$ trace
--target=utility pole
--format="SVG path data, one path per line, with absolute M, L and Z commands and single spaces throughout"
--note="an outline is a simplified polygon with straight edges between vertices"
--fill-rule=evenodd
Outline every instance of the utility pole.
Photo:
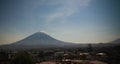
M 91 52 L 93 51 L 92 44 L 88 44 L 88 52 L 92 53 Z

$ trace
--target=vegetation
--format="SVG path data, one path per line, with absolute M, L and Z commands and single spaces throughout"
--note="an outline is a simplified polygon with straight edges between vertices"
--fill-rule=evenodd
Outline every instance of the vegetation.
M 0 60 L 7 60 L 8 58 L 8 54 L 5 52 L 1 51 L 0 54 Z
M 17 53 L 12 61 L 12 64 L 35 64 L 34 60 L 32 59 L 31 55 L 26 52 L 20 52 L 18 53 Z
M 107 53 L 105 54 L 107 54 L 107 58 L 102 60 L 103 61 L 104 61 L 110 64 L 120 64 L 120 60 L 119 62 L 120 58 L 120 45 L 115 45 L 117 46 L 113 46 L 103 47 L 96 51 Z

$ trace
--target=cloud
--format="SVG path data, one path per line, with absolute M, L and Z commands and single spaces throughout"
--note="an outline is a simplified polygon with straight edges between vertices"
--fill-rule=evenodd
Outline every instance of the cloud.
M 54 12 L 53 13 L 49 13 L 48 16 L 47 14 L 44 21 L 48 23 L 55 21 L 53 20 L 61 19 L 61 21 L 63 21 L 68 17 L 80 11 L 83 7 L 87 7 L 89 5 L 90 1 L 91 0 L 56 0 L 58 1 L 53 0 L 50 2 L 46 4 L 54 6 L 58 6 L 60 7 L 55 9 L 58 9 L 54 11 L 53 9 Z
M 89 4 L 91 0 L 36 0 L 34 1 L 30 0 L 29 3 L 25 3 L 22 5 L 25 5 L 21 7 L 20 10 L 24 9 L 23 10 L 24 16 L 29 18 L 31 19 L 27 21 L 31 22 L 31 24 L 34 24 L 34 22 L 40 21 L 40 20 L 45 22 L 46 24 L 49 23 L 47 24 L 54 22 L 56 20 L 61 21 L 61 24 L 64 20 L 64 22 L 67 21 L 66 18 L 80 11 L 83 7 L 87 7 Z M 41 12 L 42 11 L 37 12 L 35 12 L 39 10 L 38 9 L 42 10 L 42 8 L 47 8 L 45 9 L 46 11 L 48 7 L 49 8 L 47 12 L 46 14 L 44 11 L 42 15 Z M 53 12 L 49 11 L 49 10 L 51 7 L 52 11 Z M 35 17 L 37 17 L 38 20 L 37 21 Z M 39 18 L 42 18 L 42 20 L 40 19 L 39 21 Z M 53 8 L 55 9 L 52 9 Z

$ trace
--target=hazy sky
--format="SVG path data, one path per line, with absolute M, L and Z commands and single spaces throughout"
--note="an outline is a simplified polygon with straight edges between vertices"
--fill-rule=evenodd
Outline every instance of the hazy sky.
M 11 43 L 22 39 L 36 32 L 43 31 L 41 32 L 45 32 L 55 38 L 62 41 L 78 43 L 88 43 L 95 42 L 97 43 L 102 42 L 106 42 L 111 41 L 115 39 L 120 38 L 120 0 L 0 0 L 0 44 Z

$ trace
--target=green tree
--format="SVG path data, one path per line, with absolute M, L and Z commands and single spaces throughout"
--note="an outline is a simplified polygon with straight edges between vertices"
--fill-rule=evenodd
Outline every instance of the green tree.
M 7 53 L 2 51 L 1 53 L 0 51 L 0 60 L 7 60 L 8 58 L 8 54 Z
M 20 52 L 18 53 L 17 53 L 12 61 L 12 64 L 35 64 L 34 60 L 32 59 L 31 55 L 26 52 Z

